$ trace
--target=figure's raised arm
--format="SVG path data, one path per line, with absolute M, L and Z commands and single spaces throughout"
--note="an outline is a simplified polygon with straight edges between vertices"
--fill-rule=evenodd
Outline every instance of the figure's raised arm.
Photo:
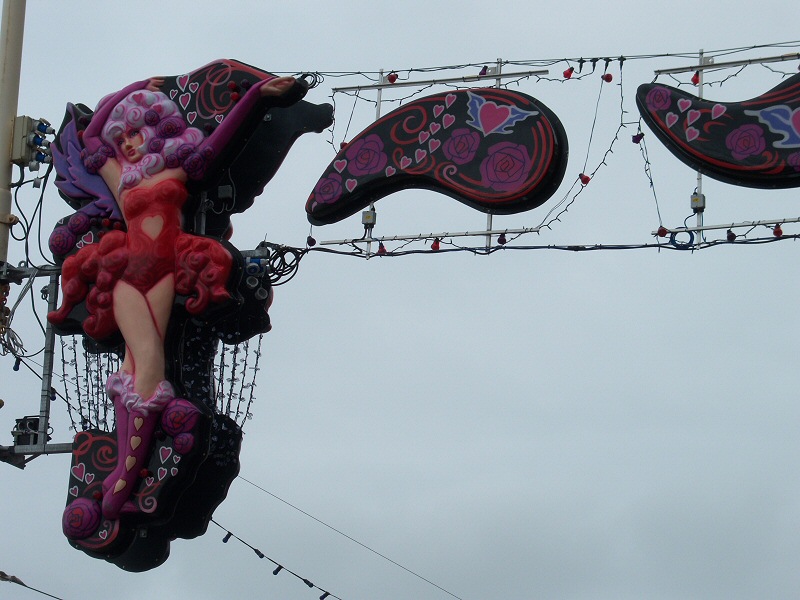
M 213 172 L 231 156 L 236 155 L 248 138 L 250 133 L 270 107 L 289 106 L 303 97 L 307 89 L 305 82 L 291 77 L 268 77 L 250 87 L 244 95 L 239 98 L 231 111 L 225 115 L 224 119 L 202 143 L 197 150 L 198 154 L 204 156 L 206 160 L 201 178 L 189 172 L 190 179 L 201 179 L 205 175 Z

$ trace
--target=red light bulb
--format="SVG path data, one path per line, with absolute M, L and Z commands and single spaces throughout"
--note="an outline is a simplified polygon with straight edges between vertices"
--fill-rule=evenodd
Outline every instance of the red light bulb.
M 660 237 L 666 237 L 668 231 L 664 226 L 660 226 L 657 231 L 657 235 Z
M 439 238 L 435 238 L 435 239 L 431 245 L 431 249 L 434 251 L 438 251 L 440 248 L 440 242 Z
M 587 186 L 591 179 L 591 177 L 583 173 L 579 174 L 579 178 L 581 182 L 585 187 L 586 184 Z
M 695 71 L 695 72 L 691 78 L 691 83 L 695 86 L 699 85 L 700 79 L 700 75 L 699 71 Z
M 387 81 L 392 84 L 393 84 L 397 81 L 398 77 L 397 73 L 393 72 L 391 72 L 387 77 Z
M 505 245 L 507 243 L 507 239 L 504 233 L 502 233 L 498 238 L 497 242 L 501 245 Z
M 728 242 L 732 242 L 736 240 L 737 236 L 731 229 L 728 229 L 727 232 L 726 237 Z
M 574 72 L 574 67 L 570 67 L 564 71 L 563 72 L 563 77 L 566 79 L 570 79 Z
M 379 241 L 379 245 L 377 253 L 379 255 L 384 255 L 388 252 L 387 251 L 383 243 Z
M 603 81 L 608 83 L 612 81 L 613 80 L 613 76 L 609 73 L 605 73 L 607 74 L 603 74 L 601 77 Z
M 781 224 L 776 224 L 776 225 L 773 230 L 773 235 L 777 238 L 778 238 L 782 237 L 783 233 L 782 229 L 780 225 Z
M 640 132 L 632 136 L 632 142 L 635 144 L 639 144 L 642 140 L 644 136 L 644 132 Z
M 317 242 L 316 242 L 315 238 L 310 235 L 309 235 L 306 242 L 308 247 L 313 247 L 315 246 Z

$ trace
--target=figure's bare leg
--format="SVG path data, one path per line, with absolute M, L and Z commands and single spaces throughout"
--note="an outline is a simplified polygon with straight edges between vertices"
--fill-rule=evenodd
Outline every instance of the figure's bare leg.
M 174 277 L 169 274 L 144 295 L 137 289 L 123 281 L 118 282 L 114 290 L 114 304 L 115 318 L 126 343 L 126 353 L 121 370 L 134 376 L 129 388 L 120 399 L 127 410 L 127 415 L 121 411 L 117 418 L 118 465 L 104 483 L 103 515 L 108 518 L 116 518 L 135 487 L 135 483 L 148 461 L 153 433 L 165 404 L 175 396 L 172 386 L 165 380 L 165 362 L 164 339 L 174 299 Z

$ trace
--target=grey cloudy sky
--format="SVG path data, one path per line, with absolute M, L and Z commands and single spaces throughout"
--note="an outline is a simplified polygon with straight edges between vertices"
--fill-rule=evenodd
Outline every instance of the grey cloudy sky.
M 797 342 L 795 241 L 758 245 L 724 245 L 694 253 L 650 250 L 589 252 L 503 251 L 486 258 L 460 253 L 364 260 L 314 253 L 304 259 L 296 279 L 277 290 L 252 420 L 246 425 L 241 475 L 461 598 L 682 599 L 796 598 L 800 588 L 800 513 Z M 793 2 L 573 2 L 564 3 L 364 2 L 64 2 L 29 1 L 19 112 L 60 122 L 67 101 L 95 104 L 103 95 L 149 75 L 183 73 L 217 58 L 234 58 L 278 73 L 389 70 L 509 60 L 685 53 L 796 40 L 796 7 Z M 204 538 L 177 541 L 165 566 L 134 575 L 72 549 L 60 531 L 70 460 L 63 455 L 35 459 L 23 472 L 0 464 L 0 569 L 65 600 L 113 594 L 113 598 L 315 598 L 319 595 L 234 540 L 223 546 L 223 531 L 212 525 Z M 342 599 L 441 599 L 453 597 L 238 479 L 214 518 L 266 554 Z M 633 125 L 624 130 L 606 164 L 551 230 L 519 240 L 530 244 L 635 244 L 651 242 L 659 221 L 676 228 L 687 218 L 696 175 L 646 135 L 659 209 L 649 185 Z M 637 121 L 634 91 L 658 69 L 693 64 L 691 59 L 629 60 L 598 101 L 599 79 L 565 83 L 527 80 L 514 85 L 556 111 L 567 131 L 571 153 L 564 184 L 547 204 L 527 214 L 495 219 L 496 228 L 537 226 L 585 166 L 597 167 L 621 120 Z M 236 247 L 250 249 L 263 239 L 302 247 L 309 232 L 303 203 L 333 155 L 328 133 L 303 137 L 254 208 L 234 220 Z M 400 192 L 379 202 L 377 235 L 482 229 L 486 217 L 431 191 Z M 797 192 L 747 190 L 705 179 L 708 224 L 798 217 Z M 38 411 L 38 382 L 0 359 L 0 444 L 8 444 L 14 418 Z M 732 101 L 756 96 L 780 82 L 780 74 L 755 65 L 721 85 L 706 87 L 706 97 Z M 353 110 L 350 137 L 374 118 L 374 105 L 337 94 L 337 146 Z M 312 233 L 320 240 L 360 236 L 358 216 Z M 331 86 L 364 84 L 363 78 L 328 78 L 306 99 L 328 102 Z M 30 350 L 42 341 L 29 310 L 15 324 Z M 45 224 L 70 212 L 52 188 L 45 197 Z M 0 582 L 0 599 L 29 600 L 39 594 Z M 54 442 L 69 441 L 68 422 L 62 406 L 56 406 Z M 766 48 L 741 55 L 748 59 L 797 51 Z M 797 60 L 773 68 L 794 73 Z M 567 64 L 555 63 L 550 73 L 557 77 Z M 596 104 L 600 114 L 589 145 Z M 709 75 L 717 83 L 731 72 Z M 24 256 L 16 243 L 10 258 Z

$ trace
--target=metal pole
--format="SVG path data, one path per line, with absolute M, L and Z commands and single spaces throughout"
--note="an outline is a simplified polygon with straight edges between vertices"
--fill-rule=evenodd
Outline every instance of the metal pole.
M 11 151 L 14 121 L 16 116 L 18 103 L 26 0 L 3 0 L 2 21 L 0 25 L 0 85 L 0 262 L 7 262 L 11 220 L 10 215 L 12 204 L 11 182 L 12 174 Z
M 45 333 L 45 341 L 42 371 L 42 381 L 40 407 L 39 432 L 38 442 L 43 451 L 47 444 L 47 437 L 49 429 L 53 365 L 54 363 L 55 333 L 52 326 L 48 321 Z M 48 307 L 49 311 L 57 310 L 59 287 L 59 275 L 56 271 L 50 275 L 50 281 L 48 287 Z
M 699 233 L 700 241 L 702 242 L 703 235 L 702 230 L 703 224 L 704 206 L 703 210 L 699 210 L 696 214 L 696 223 Z M 699 78 L 698 82 L 699 92 L 699 98 L 703 99 L 703 82 L 704 70 L 700 69 L 698 72 Z M 699 170 L 697 173 L 697 189 L 696 193 L 702 198 L 702 174 Z M 699 53 L 699 61 L 701 65 L 704 63 L 704 51 L 702 48 Z
M 502 67 L 502 59 L 498 57 L 497 61 L 496 72 L 497 78 L 495 82 L 495 87 L 500 90 L 502 83 L 501 73 Z M 488 212 L 486 222 L 486 230 L 490 232 L 493 228 L 493 216 L 491 212 Z M 487 234 L 485 242 L 487 251 L 490 250 L 492 243 L 492 238 L 491 234 Z

